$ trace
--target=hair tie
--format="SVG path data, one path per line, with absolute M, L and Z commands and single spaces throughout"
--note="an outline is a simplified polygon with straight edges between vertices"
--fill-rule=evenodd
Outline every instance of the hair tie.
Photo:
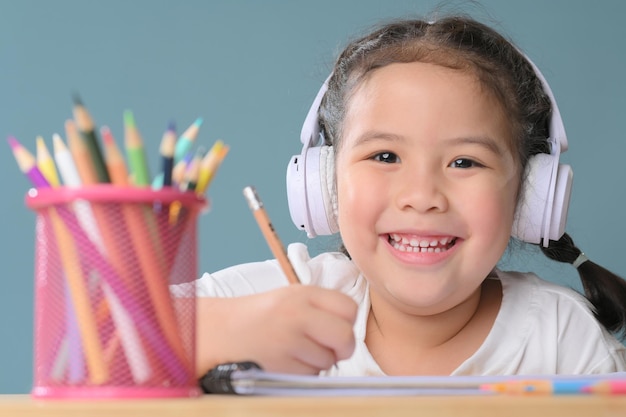
M 589 260 L 583 252 L 581 252 L 578 256 L 572 263 L 573 266 L 577 269 L 578 269 L 580 265 Z

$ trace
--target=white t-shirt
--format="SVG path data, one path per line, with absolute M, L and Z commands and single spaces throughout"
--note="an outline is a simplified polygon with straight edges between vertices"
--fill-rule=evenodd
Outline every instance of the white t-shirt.
M 573 290 L 547 282 L 530 273 L 496 271 L 496 278 L 501 281 L 503 296 L 501 306 L 492 329 L 479 349 L 455 370 L 451 375 L 500 375 L 585 374 L 626 371 L 626 348 L 597 322 L 586 299 Z M 302 283 L 338 290 L 352 297 L 359 305 L 355 326 L 356 348 L 351 357 L 338 363 L 323 374 L 337 376 L 384 375 L 365 344 L 366 325 L 370 307 L 368 284 L 350 260 L 340 252 L 324 253 L 311 259 L 306 246 L 300 242 L 288 246 L 288 255 Z M 258 293 L 288 284 L 276 260 L 267 261 L 237 265 L 211 274 L 205 273 L 197 282 L 197 296 L 232 297 Z

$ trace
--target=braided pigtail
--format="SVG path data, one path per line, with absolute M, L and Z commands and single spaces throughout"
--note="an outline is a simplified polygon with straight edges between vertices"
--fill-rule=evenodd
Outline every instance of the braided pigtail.
M 569 263 L 576 267 L 582 282 L 586 297 L 594 307 L 594 313 L 599 322 L 603 324 L 608 330 L 617 333 L 623 333 L 626 329 L 626 281 L 612 272 L 590 260 L 586 256 L 574 243 L 571 237 L 566 233 L 557 241 L 551 241 L 547 248 L 540 245 L 542 252 L 551 259 L 560 262 Z

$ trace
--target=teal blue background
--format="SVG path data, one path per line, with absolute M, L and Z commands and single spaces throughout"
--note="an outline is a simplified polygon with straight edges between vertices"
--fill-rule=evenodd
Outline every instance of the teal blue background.
M 71 116 L 71 94 L 78 91 L 99 125 L 108 124 L 120 142 L 124 108 L 133 110 L 147 146 L 151 168 L 156 172 L 158 143 L 168 120 L 175 119 L 181 131 L 199 115 L 205 119 L 198 142 L 208 147 L 219 137 L 232 147 L 209 192 L 213 209 L 200 219 L 200 271 L 214 271 L 233 264 L 272 257 L 240 192 L 248 183 L 256 186 L 283 241 L 307 241 L 314 253 L 334 247 L 334 239 L 309 240 L 291 224 L 286 200 L 285 171 L 289 158 L 300 151 L 299 131 L 308 107 L 338 52 L 349 38 L 366 30 L 383 18 L 429 14 L 440 2 L 412 0 L 397 1 L 353 0 L 280 1 L 124 0 L 91 1 L 81 0 L 0 0 L 0 136 L 14 135 L 33 151 L 36 135 L 43 135 L 49 146 L 54 132 L 63 133 L 63 122 Z M 624 207 L 626 203 L 626 135 L 623 128 L 626 112 L 626 24 L 626 3 L 621 1 L 539 0 L 512 1 L 486 0 L 479 3 L 454 2 L 445 9 L 463 10 L 491 24 L 515 40 L 541 68 L 555 92 L 569 137 L 570 149 L 562 159 L 574 167 L 575 177 L 568 231 L 591 258 L 622 275 L 626 275 Z M 0 295 L 0 393 L 27 393 L 32 385 L 34 215 L 23 204 L 29 184 L 20 173 L 7 144 L 0 154 L 0 174 L 4 194 L 0 208 L 0 257 L 2 288 Z M 532 249 L 522 249 L 505 258 L 504 266 L 536 271 L 546 278 L 579 288 L 576 272 L 569 266 L 556 265 Z

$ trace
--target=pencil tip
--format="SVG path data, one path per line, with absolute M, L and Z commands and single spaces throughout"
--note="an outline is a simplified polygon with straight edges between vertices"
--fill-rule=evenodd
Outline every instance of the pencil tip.
M 100 128 L 100 132 L 102 137 L 103 142 L 106 144 L 113 144 L 114 140 L 109 127 L 105 125 Z
M 173 120 L 168 123 L 167 131 L 175 132 L 176 130 L 176 125 L 174 121 Z
M 135 121 L 134 116 L 131 110 L 125 110 L 123 115 L 124 121 L 124 125 L 125 123 L 126 127 L 134 127 L 135 125 Z
M 204 120 L 200 117 L 199 117 L 195 120 L 194 125 L 197 125 L 195 126 L 200 127 L 202 125 L 203 121 Z
M 15 137 L 11 136 L 10 135 L 7 139 L 8 142 L 12 149 L 15 149 L 21 146 L 17 139 Z

